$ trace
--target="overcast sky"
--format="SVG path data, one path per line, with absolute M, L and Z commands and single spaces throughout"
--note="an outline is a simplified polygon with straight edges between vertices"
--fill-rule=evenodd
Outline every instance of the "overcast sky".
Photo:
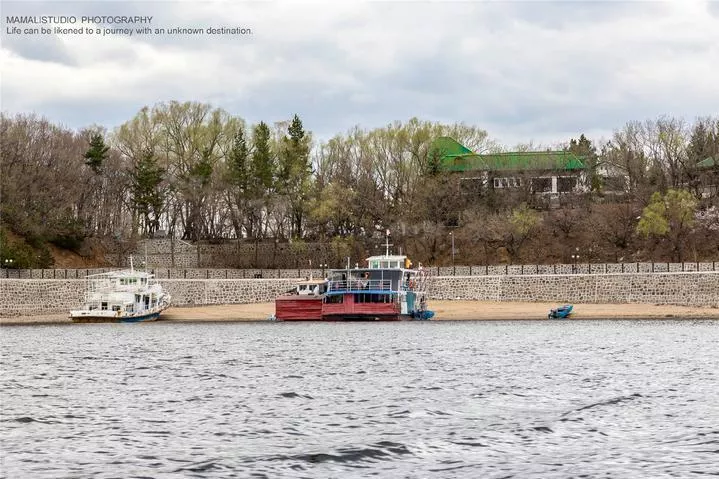
M 209 102 L 251 122 L 285 120 L 297 113 L 316 138 L 325 139 L 354 127 L 373 128 L 413 117 L 442 122 L 460 121 L 486 129 L 492 138 L 506 145 L 530 142 L 552 145 L 583 133 L 594 139 L 605 137 L 628 121 L 671 115 L 691 120 L 700 115 L 719 114 L 719 1 L 679 0 L 665 2 L 569 1 L 360 2 L 278 2 L 192 2 L 160 1 L 127 3 L 96 1 L 2 2 L 2 112 L 34 112 L 75 129 L 97 123 L 112 129 L 132 117 L 143 106 L 171 100 Z M 6 18 L 12 15 L 76 15 L 99 15 L 154 16 L 150 27 L 250 27 L 252 35 L 8 35 Z

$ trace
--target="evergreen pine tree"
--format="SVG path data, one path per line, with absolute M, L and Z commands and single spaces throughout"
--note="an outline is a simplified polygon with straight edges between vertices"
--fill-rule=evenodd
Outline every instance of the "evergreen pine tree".
M 270 146 L 270 129 L 266 123 L 261 122 L 253 129 L 253 147 L 251 167 L 255 193 L 261 196 L 273 187 L 274 171 L 275 167 Z
M 106 146 L 102 134 L 94 133 L 89 143 L 89 149 L 83 156 L 85 159 L 85 164 L 91 167 L 96 174 L 99 174 L 104 161 L 107 157 L 107 154 L 110 148 Z
M 159 228 L 159 218 L 163 208 L 165 195 L 160 187 L 164 176 L 165 170 L 158 165 L 156 157 L 153 153 L 148 151 L 140 157 L 134 166 L 131 175 L 132 182 L 131 189 L 131 200 L 136 212 L 143 218 L 143 229 L 146 234 L 151 235 Z

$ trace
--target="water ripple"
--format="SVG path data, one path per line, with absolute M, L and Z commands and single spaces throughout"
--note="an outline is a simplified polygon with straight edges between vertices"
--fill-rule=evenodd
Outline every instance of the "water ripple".
M 719 321 L 586 321 L 574 323 L 536 322 L 307 323 L 203 324 L 94 325 L 7 327 L 0 333 L 0 477 L 95 478 L 254 477 L 258 478 L 371 477 L 494 478 L 507 477 L 682 477 L 719 473 L 719 403 L 715 399 L 719 384 Z

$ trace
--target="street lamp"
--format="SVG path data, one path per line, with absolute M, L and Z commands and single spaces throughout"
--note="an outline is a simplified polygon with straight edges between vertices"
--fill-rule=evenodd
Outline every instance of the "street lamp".
M 454 236 L 452 231 L 450 231 L 449 234 L 451 238 L 451 247 L 452 261 L 453 271 L 455 267 L 455 247 Z
M 328 268 L 328 264 L 326 263 L 321 263 L 320 266 L 322 270 L 322 277 L 325 278 L 325 269 Z
M 6 278 L 9 278 L 9 269 L 11 269 L 14 261 L 13 259 L 4 259 L 3 262 L 4 267 L 6 270 Z
M 571 255 L 571 256 L 573 263 L 573 273 L 577 274 L 577 264 L 580 256 L 579 255 L 579 249 L 577 246 L 576 251 L 576 253 Z

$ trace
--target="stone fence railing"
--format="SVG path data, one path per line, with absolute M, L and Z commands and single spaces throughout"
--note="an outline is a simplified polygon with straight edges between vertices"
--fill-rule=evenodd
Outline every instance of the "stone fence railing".
M 655 263 L 593 263 L 537 265 L 443 266 L 445 267 L 431 266 L 424 268 L 433 276 L 457 276 L 538 275 L 649 273 L 719 271 L 719 261 L 713 262 Z M 152 268 L 148 270 L 160 279 L 289 279 L 311 277 L 323 277 L 328 270 L 324 269 L 230 269 L 204 268 L 200 269 L 182 268 Z M 99 269 L 0 269 L 0 279 L 82 279 L 89 275 L 112 271 L 118 268 L 101 268 Z

